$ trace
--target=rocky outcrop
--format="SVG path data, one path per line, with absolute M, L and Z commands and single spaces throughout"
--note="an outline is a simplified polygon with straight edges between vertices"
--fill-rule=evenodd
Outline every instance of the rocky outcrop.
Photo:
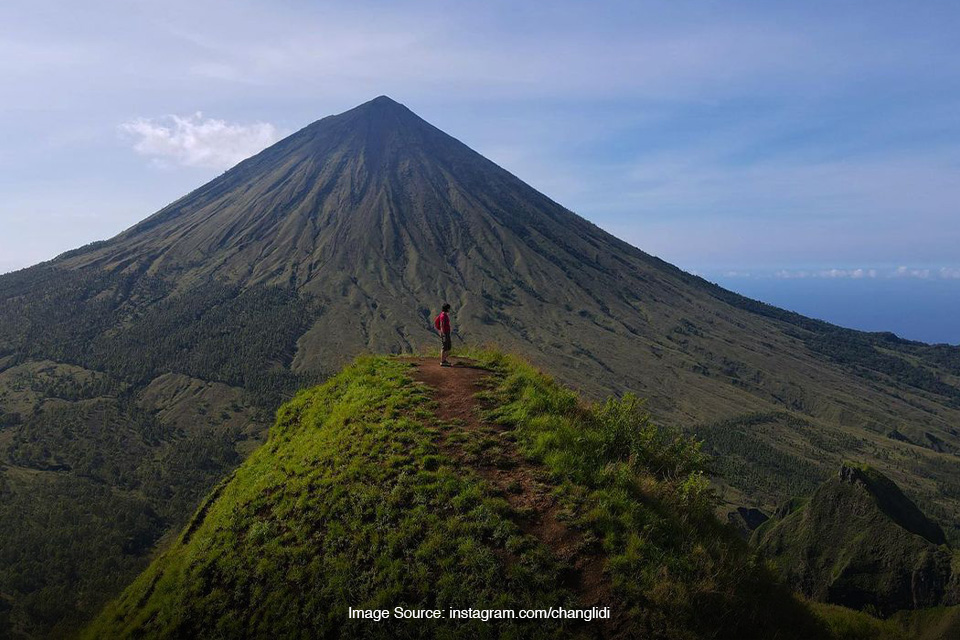
M 753 538 L 762 554 L 769 559 L 788 583 L 812 599 L 888 615 L 899 610 L 960 603 L 960 579 L 953 568 L 955 552 L 947 545 L 943 529 L 931 520 L 886 476 L 866 465 L 844 464 L 834 478 L 821 485 L 806 503 L 792 503 L 791 508 L 778 510 L 773 519 L 758 528 Z
M 878 471 L 866 465 L 843 464 L 838 474 L 840 481 L 860 487 L 873 497 L 878 508 L 894 522 L 906 530 L 921 536 L 932 543 L 938 545 L 946 543 L 946 537 L 941 527 L 925 515 L 900 489 L 895 483 Z

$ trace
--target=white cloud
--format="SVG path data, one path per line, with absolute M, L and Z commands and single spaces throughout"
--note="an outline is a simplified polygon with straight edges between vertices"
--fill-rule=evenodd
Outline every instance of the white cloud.
M 785 279 L 804 278 L 808 277 L 808 273 L 803 270 L 792 270 L 782 269 L 774 272 L 774 277 L 780 279 Z
M 942 280 L 960 280 L 960 267 L 918 268 L 903 266 L 891 269 L 863 268 L 840 269 L 836 268 L 813 270 L 781 269 L 765 274 L 757 274 L 756 277 L 773 277 L 777 279 L 818 278 L 829 279 L 910 279 L 929 280 L 938 278 Z M 722 273 L 727 278 L 736 275 L 750 275 L 743 272 L 735 272 L 727 271 Z
M 860 268 L 842 269 L 832 268 L 812 271 L 803 270 L 781 269 L 774 272 L 773 277 L 780 279 L 813 278 L 838 279 L 873 279 L 889 277 L 897 277 L 897 270 L 886 274 L 875 268 Z
M 172 163 L 190 167 L 226 169 L 260 151 L 280 139 L 281 134 L 273 124 L 260 122 L 249 124 L 232 124 L 220 119 L 204 118 L 200 111 L 192 115 L 183 117 L 174 115 L 156 119 L 140 118 L 120 124 L 120 130 L 134 140 L 133 148 L 139 154 L 152 158 L 154 162 L 162 166 Z
M 830 278 L 848 278 L 852 279 L 875 278 L 878 276 L 878 271 L 874 269 L 857 268 L 851 269 L 834 269 L 822 270 L 817 273 L 815 277 Z
M 911 278 L 926 279 L 930 277 L 931 273 L 930 269 L 909 268 L 904 266 L 900 266 L 893 272 L 892 276 L 898 278 Z

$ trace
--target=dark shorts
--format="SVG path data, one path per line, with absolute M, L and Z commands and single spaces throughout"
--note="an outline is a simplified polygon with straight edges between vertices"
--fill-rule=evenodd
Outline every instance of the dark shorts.
M 451 350 L 452 346 L 451 335 L 449 334 L 441 334 L 441 348 L 444 350 Z

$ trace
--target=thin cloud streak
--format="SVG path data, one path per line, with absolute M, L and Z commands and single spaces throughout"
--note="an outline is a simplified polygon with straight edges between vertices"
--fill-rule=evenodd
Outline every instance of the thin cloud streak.
M 724 278 L 737 279 L 762 279 L 795 280 L 799 279 L 856 280 L 960 280 L 960 267 L 914 267 L 900 266 L 895 268 L 858 267 L 854 268 L 788 269 L 766 270 L 726 270 L 718 274 Z

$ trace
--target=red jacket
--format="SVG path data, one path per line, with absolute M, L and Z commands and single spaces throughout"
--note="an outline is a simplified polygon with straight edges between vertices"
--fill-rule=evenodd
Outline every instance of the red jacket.
M 435 319 L 434 323 L 436 328 L 440 333 L 445 334 L 449 334 L 451 331 L 449 316 L 446 312 L 441 312 Z

